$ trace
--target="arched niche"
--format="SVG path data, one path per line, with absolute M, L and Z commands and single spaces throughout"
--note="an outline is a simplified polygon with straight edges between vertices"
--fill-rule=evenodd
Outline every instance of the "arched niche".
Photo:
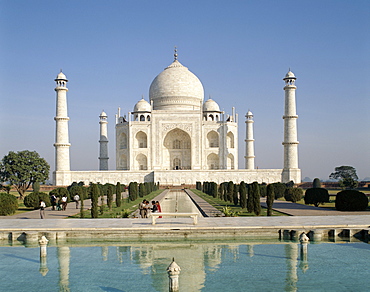
M 127 156 L 123 154 L 121 156 L 120 154 L 119 165 L 119 169 L 124 170 L 128 170 L 128 167 Z
M 136 166 L 135 168 L 139 170 L 147 170 L 148 168 L 147 163 L 147 159 L 146 155 L 145 155 L 141 153 L 136 156 Z
M 127 135 L 125 133 L 121 133 L 119 136 L 119 145 L 120 149 L 127 149 Z
M 219 169 L 219 156 L 217 154 L 213 153 L 212 153 L 207 156 L 207 166 L 209 170 L 215 169 Z
M 234 148 L 234 134 L 232 132 L 228 132 L 227 135 L 226 140 L 227 138 L 227 148 Z
M 167 133 L 163 141 L 163 147 L 164 145 L 163 154 L 163 169 L 191 169 L 191 140 L 190 135 L 181 129 L 175 128 Z
M 207 135 L 207 146 L 210 148 L 219 147 L 219 134 L 215 131 L 210 131 Z
M 227 169 L 234 169 L 234 158 L 233 154 L 229 153 L 227 157 Z
M 147 134 L 142 131 L 139 131 L 135 136 L 136 144 L 136 148 L 147 148 Z

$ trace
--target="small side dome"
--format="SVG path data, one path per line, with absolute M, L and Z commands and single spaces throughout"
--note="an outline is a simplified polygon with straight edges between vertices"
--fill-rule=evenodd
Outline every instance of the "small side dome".
M 68 81 L 66 75 L 62 72 L 61 72 L 57 75 L 56 80 L 64 80 Z
M 289 70 L 290 71 L 286 74 L 284 79 L 296 79 L 296 78 L 293 72 Z
M 204 101 L 203 107 L 203 111 L 214 112 L 220 112 L 220 110 L 219 106 L 215 101 L 210 98 L 211 99 L 208 99 L 205 103 Z
M 139 101 L 138 101 L 134 107 L 134 112 L 150 112 L 151 110 L 151 105 L 143 98 Z

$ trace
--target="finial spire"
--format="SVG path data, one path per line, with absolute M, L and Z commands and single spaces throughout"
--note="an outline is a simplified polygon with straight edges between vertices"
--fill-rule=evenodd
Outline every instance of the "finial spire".
M 175 45 L 174 50 L 174 61 L 176 61 L 178 59 L 177 48 Z

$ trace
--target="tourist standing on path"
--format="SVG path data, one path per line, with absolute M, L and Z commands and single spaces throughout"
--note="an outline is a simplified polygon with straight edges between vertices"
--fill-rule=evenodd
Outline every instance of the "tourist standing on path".
M 156 201 L 157 209 L 158 212 L 161 212 L 161 207 L 159 201 Z M 157 218 L 162 218 L 162 216 L 160 216 Z
M 80 208 L 79 207 L 79 203 L 80 197 L 77 193 L 73 198 L 76 204 L 76 209 Z
M 44 201 L 42 200 L 41 199 L 39 203 L 40 211 L 40 218 L 43 219 L 44 219 L 45 215 L 45 211 L 46 205 Z
M 149 217 L 151 212 L 151 208 L 149 204 L 149 201 L 146 200 L 145 203 L 145 212 L 146 210 L 145 214 L 145 218 L 148 218 Z
M 146 202 L 145 198 L 142 202 L 141 204 L 140 202 L 139 209 L 139 210 L 141 218 L 145 218 L 146 210 Z
M 52 204 L 52 210 L 55 210 L 57 199 L 55 195 L 54 194 L 50 196 L 51 206 Z
M 65 211 L 67 206 L 67 201 L 68 199 L 66 195 L 65 195 L 61 198 L 62 206 L 63 211 Z

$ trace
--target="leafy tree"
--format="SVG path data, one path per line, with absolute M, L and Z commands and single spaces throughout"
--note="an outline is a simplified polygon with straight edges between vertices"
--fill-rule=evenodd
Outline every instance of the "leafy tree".
M 312 204 L 317 207 L 321 204 L 328 202 L 329 202 L 329 194 L 327 190 L 323 188 L 310 188 L 306 190 L 304 198 L 305 204 Z
M 321 182 L 319 178 L 315 178 L 313 181 L 313 188 L 321 188 Z
M 116 189 L 116 205 L 117 207 L 121 207 L 122 190 L 120 182 L 117 182 Z
M 32 184 L 32 188 L 34 192 L 39 192 L 40 190 L 40 183 L 39 182 L 35 182 Z
M 98 218 L 98 200 L 100 192 L 100 190 L 97 184 L 92 184 L 91 187 L 91 217 L 94 218 Z
M 67 202 L 70 202 L 70 194 L 66 188 L 62 187 L 57 187 L 59 188 L 56 188 L 49 192 L 49 195 L 54 195 L 59 198 L 63 197 L 65 194 L 67 197 Z
M 0 216 L 2 216 L 13 215 L 18 208 L 18 201 L 16 197 L 15 196 L 8 193 L 0 193 Z
M 290 201 L 294 203 L 302 199 L 303 195 L 303 189 L 299 188 L 287 187 L 284 194 L 284 197 L 286 201 Z
M 274 202 L 275 196 L 274 192 L 274 188 L 272 184 L 268 184 L 266 190 L 267 197 L 266 201 L 267 207 L 267 216 L 272 216 L 272 207 Z
M 341 166 L 335 168 L 335 172 L 331 173 L 329 177 L 331 179 L 339 179 L 339 183 L 342 188 L 342 189 L 347 188 L 352 189 L 357 187 L 358 185 L 358 177 L 356 173 L 356 169 L 354 167 L 350 166 Z
M 366 195 L 362 192 L 356 191 L 358 190 L 346 190 L 339 192 L 336 196 L 335 207 L 338 211 L 362 211 L 367 209 L 369 201 Z
M 14 185 L 20 196 L 20 198 L 23 198 L 25 192 L 33 183 L 38 182 L 44 182 L 48 179 L 49 175 L 49 171 L 50 167 L 46 160 L 40 157 L 36 151 L 31 151 L 25 150 L 23 151 L 15 152 L 11 151 L 1 160 L 0 165 L 0 181 L 4 182 L 8 182 L 12 185 Z
M 4 190 L 5 192 L 9 194 L 11 189 L 11 185 L 4 185 L 0 184 L 0 190 Z
M 241 182 L 240 183 L 239 189 L 240 197 L 240 206 L 242 209 L 246 208 L 247 204 L 246 193 L 247 195 L 247 190 L 246 185 L 244 181 L 243 181 Z
M 271 184 L 274 186 L 275 199 L 278 199 L 284 196 L 285 188 L 286 190 L 286 185 L 282 183 L 279 182 Z

